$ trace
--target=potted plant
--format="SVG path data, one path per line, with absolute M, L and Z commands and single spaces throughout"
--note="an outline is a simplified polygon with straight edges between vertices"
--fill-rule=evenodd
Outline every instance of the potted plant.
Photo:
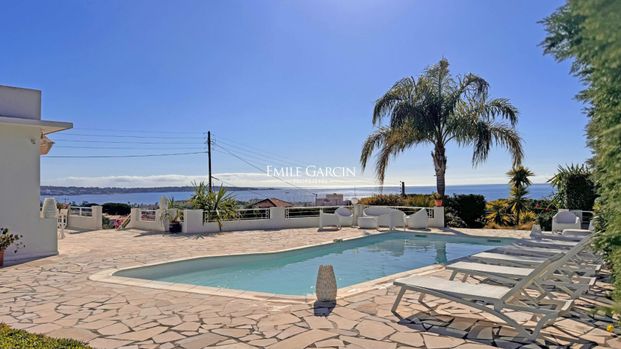
M 443 196 L 438 193 L 435 193 L 435 191 L 432 195 L 433 201 L 434 199 L 435 207 L 442 207 L 443 205 Z
M 0 267 L 4 266 L 3 265 L 4 259 L 4 253 L 6 249 L 10 246 L 14 244 L 15 249 L 14 252 L 16 253 L 20 247 L 24 247 L 23 243 L 19 241 L 22 237 L 22 235 L 14 234 L 9 232 L 8 228 L 0 228 Z
M 163 211 L 160 218 L 163 224 L 164 223 L 168 222 L 168 232 L 173 233 L 181 233 L 182 227 L 180 220 L 181 212 L 178 208 L 173 197 L 168 202 L 168 206 L 166 210 Z

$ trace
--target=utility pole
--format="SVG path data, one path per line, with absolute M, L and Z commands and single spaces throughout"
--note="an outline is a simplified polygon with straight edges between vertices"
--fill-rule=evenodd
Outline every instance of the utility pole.
M 208 177 L 209 175 L 208 182 L 208 188 L 209 192 L 212 192 L 212 176 L 211 157 L 211 134 L 209 130 L 207 133 L 208 158 Z

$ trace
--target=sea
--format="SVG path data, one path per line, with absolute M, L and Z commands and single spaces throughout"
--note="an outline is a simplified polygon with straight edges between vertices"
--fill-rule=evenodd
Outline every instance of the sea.
M 240 201 L 249 201 L 255 199 L 276 198 L 295 203 L 313 203 L 316 197 L 320 198 L 333 193 L 343 194 L 345 199 L 359 198 L 366 197 L 381 193 L 386 194 L 400 194 L 401 188 L 397 186 L 386 186 L 382 188 L 378 187 L 320 188 L 301 189 L 297 188 L 278 188 L 243 190 L 231 190 L 230 194 Z M 138 192 L 134 193 L 104 194 L 66 195 L 58 195 L 54 197 L 60 203 L 74 203 L 78 204 L 87 203 L 101 204 L 110 202 L 148 205 L 157 203 L 162 196 L 179 200 L 185 200 L 191 198 L 192 192 Z M 477 194 L 484 195 L 487 201 L 509 197 L 509 189 L 507 184 L 481 184 L 479 185 L 448 185 L 446 189 L 446 195 L 459 194 Z M 548 198 L 554 193 L 553 187 L 548 184 L 534 184 L 529 187 L 529 198 L 536 199 Z M 407 194 L 430 194 L 436 190 L 435 186 L 413 186 L 405 188 Z M 42 196 L 41 201 L 46 196 Z

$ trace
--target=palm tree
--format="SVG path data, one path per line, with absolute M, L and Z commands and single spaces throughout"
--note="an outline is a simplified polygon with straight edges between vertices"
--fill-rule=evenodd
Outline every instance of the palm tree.
M 511 196 L 508 201 L 510 211 L 514 214 L 516 226 L 520 226 L 521 217 L 523 213 L 527 213 L 529 208 L 527 196 L 528 192 L 528 187 L 531 184 L 530 177 L 534 175 L 532 171 L 521 165 L 512 167 L 514 168 L 506 173 L 509 177 L 509 183 L 511 190 Z
M 492 145 L 501 145 L 509 150 L 513 158 L 514 165 L 520 164 L 523 155 L 520 138 L 515 128 L 517 121 L 518 111 L 506 98 L 488 99 L 488 83 L 483 79 L 473 74 L 453 78 L 448 70 L 449 64 L 445 58 L 438 63 L 427 68 L 419 78 L 407 77 L 397 82 L 381 97 L 376 101 L 371 122 L 378 128 L 366 140 L 363 146 L 360 159 L 363 171 L 373 153 L 377 148 L 376 173 L 377 179 L 383 184 L 388 163 L 391 158 L 412 147 L 422 144 L 429 144 L 433 146 L 432 157 L 436 175 L 437 191 L 441 196 L 445 196 L 446 146 L 451 140 L 462 146 L 473 146 L 472 164 L 476 166 L 486 160 Z M 389 118 L 387 126 L 381 124 L 385 118 Z M 507 122 L 497 121 L 497 117 L 503 118 Z
M 511 170 L 507 172 L 507 176 L 509 176 L 509 185 L 512 187 L 527 187 L 531 185 L 531 181 L 529 177 L 534 176 L 533 172 L 527 168 L 521 165 L 517 165 L 519 166 L 514 166 Z

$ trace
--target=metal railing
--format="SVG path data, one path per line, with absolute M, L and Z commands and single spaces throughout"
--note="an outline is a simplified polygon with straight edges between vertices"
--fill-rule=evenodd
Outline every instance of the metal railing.
M 92 217 L 92 208 L 90 207 L 70 207 L 69 215 L 87 217 Z
M 241 209 L 237 211 L 238 215 L 237 220 L 263 220 L 271 218 L 270 213 L 270 208 L 255 208 L 253 209 Z
M 269 220 L 271 217 L 269 208 L 256 208 L 252 209 L 239 209 L 234 217 L 225 218 L 221 221 L 230 221 L 253 220 Z M 217 220 L 213 217 L 210 219 L 208 211 L 203 211 L 203 222 L 214 222 Z
M 285 208 L 285 218 L 288 219 L 302 218 L 315 217 L 319 217 L 320 212 L 329 213 L 333 213 L 340 207 L 345 207 L 351 210 L 351 206 L 313 206 L 311 207 L 289 207 Z
M 140 212 L 139 217 L 141 221 L 156 221 L 156 210 L 140 210 Z

